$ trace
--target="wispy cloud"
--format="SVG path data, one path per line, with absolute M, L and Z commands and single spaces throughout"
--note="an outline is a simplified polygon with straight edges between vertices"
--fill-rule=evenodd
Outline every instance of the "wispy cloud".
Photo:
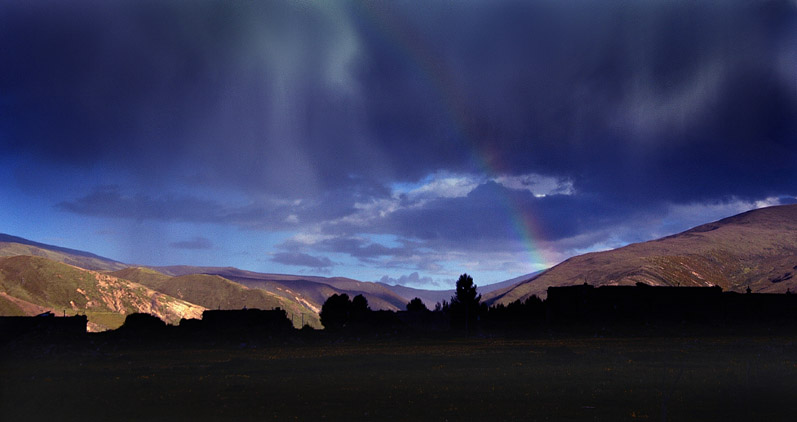
M 393 278 L 386 275 L 382 277 L 379 281 L 386 284 L 391 285 L 413 286 L 422 288 L 435 287 L 440 287 L 440 284 L 436 282 L 430 277 L 421 277 L 418 272 L 414 272 L 407 275 L 403 275 L 397 278 Z
M 193 239 L 180 241 L 170 243 L 169 245 L 174 248 L 179 249 L 195 250 L 212 249 L 213 245 L 212 241 L 204 237 L 194 237 Z
M 278 263 L 286 265 L 302 267 L 306 267 L 314 269 L 328 269 L 335 265 L 328 257 L 319 257 L 297 252 L 280 252 L 272 255 L 271 260 Z

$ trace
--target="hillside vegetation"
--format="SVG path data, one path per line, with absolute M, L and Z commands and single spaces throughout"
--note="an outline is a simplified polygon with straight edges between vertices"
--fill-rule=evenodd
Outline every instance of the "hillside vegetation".
M 86 270 L 40 257 L 30 256 L 0 257 L 0 310 L 5 315 L 33 315 L 49 310 L 57 314 L 87 314 L 90 332 L 116 328 L 122 324 L 127 314 L 138 312 L 150 313 L 169 323 L 176 324 L 182 318 L 198 318 L 205 308 L 156 291 L 134 282 L 94 271 Z
M 159 290 L 160 285 L 169 280 L 171 277 L 149 268 L 143 267 L 127 267 L 127 268 L 107 273 L 110 275 L 132 281 L 143 285 L 155 290 Z
M 157 269 L 167 274 L 179 275 L 196 274 L 206 274 L 217 275 L 254 289 L 264 290 L 287 300 L 300 303 L 318 313 L 325 300 L 333 294 L 346 294 L 352 297 L 361 294 L 366 298 L 371 309 L 396 311 L 404 308 L 408 300 L 380 283 L 363 282 L 347 278 L 337 277 L 296 276 L 292 275 L 259 273 L 230 267 L 204 267 L 174 266 L 172 267 L 161 267 Z
M 797 291 L 797 204 L 758 209 L 694 228 L 685 232 L 660 239 L 631 245 L 613 250 L 586 254 L 571 258 L 541 274 L 512 288 L 486 295 L 484 299 L 489 303 L 510 303 L 534 295 L 545 297 L 547 287 L 588 283 L 592 285 L 633 285 L 639 282 L 659 286 L 721 286 L 723 290 L 742 292 L 749 288 L 756 293 L 783 293 L 788 290 Z
M 199 274 L 190 274 L 171 277 L 149 268 L 131 267 L 126 269 L 110 273 L 115 276 L 136 282 L 162 293 L 211 309 L 239 309 L 246 308 L 269 309 L 279 308 L 284 309 L 293 320 L 295 326 L 299 327 L 303 322 L 317 328 L 321 327 L 318 313 L 313 309 L 304 305 L 299 301 L 283 297 L 261 289 L 252 289 L 217 275 Z

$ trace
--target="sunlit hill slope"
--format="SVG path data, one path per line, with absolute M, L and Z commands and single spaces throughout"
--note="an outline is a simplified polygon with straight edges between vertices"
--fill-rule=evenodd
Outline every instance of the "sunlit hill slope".
M 0 314 L 5 315 L 35 315 L 48 310 L 60 315 L 84 314 L 88 316 L 90 332 L 115 328 L 122 324 L 127 314 L 138 312 L 149 313 L 175 325 L 182 318 L 199 318 L 205 308 L 159 292 L 137 283 L 107 274 L 75 267 L 40 257 L 30 256 L 0 257 Z
M 585 254 L 571 258 L 535 277 L 512 287 L 491 293 L 484 298 L 489 303 L 508 303 L 534 295 L 544 297 L 547 287 L 588 283 L 592 285 L 632 285 L 638 282 L 660 286 L 721 286 L 723 290 L 741 292 L 749 288 L 756 293 L 783 293 L 788 290 L 797 291 L 797 205 L 785 205 L 754 210 L 718 221 L 702 225 L 682 233 L 656 240 L 629 245 L 615 250 Z
M 278 307 L 285 310 L 294 320 L 296 327 L 300 326 L 303 322 L 317 329 L 321 327 L 317 311 L 299 301 L 289 299 L 262 289 L 250 288 L 217 275 L 203 274 L 189 274 L 172 277 L 149 268 L 139 267 L 129 267 L 109 274 L 137 282 L 159 292 L 211 309 L 240 309 L 244 308 L 273 309 Z

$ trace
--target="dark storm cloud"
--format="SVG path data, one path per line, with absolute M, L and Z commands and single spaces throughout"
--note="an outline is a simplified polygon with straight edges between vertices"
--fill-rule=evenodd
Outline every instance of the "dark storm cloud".
M 309 240 L 295 237 L 278 246 L 290 252 L 335 253 L 345 254 L 367 265 L 377 265 L 384 268 L 409 268 L 428 271 L 440 271 L 440 264 L 458 253 L 516 253 L 528 250 L 530 240 L 537 246 L 556 244 L 569 251 L 585 248 L 605 240 L 618 232 L 612 228 L 648 217 L 653 210 L 660 213 L 664 210 L 650 208 L 642 210 L 604 201 L 593 195 L 571 195 L 559 194 L 537 197 L 528 190 L 514 189 L 489 181 L 475 187 L 467 196 L 448 198 L 420 199 L 396 198 L 386 207 L 391 210 L 382 215 L 377 209 L 376 217 L 347 216 L 346 221 L 321 224 L 321 233 Z M 395 245 L 388 246 L 366 237 L 349 235 L 345 233 L 389 234 L 395 238 Z M 651 234 L 646 232 L 633 240 L 644 240 Z
M 60 165 L 117 165 L 144 180 L 166 176 L 178 181 L 274 191 L 305 193 L 347 180 L 351 159 L 366 168 L 374 161 L 358 130 L 356 103 L 348 92 L 345 68 L 350 58 L 348 29 L 336 23 L 340 12 L 331 8 L 287 2 L 252 3 L 248 2 L 80 2 L 5 3 L 0 14 L 0 60 L 5 64 L 0 87 L 3 94 L 2 141 L 6 151 L 30 154 Z
M 293 201 L 266 199 L 240 204 L 213 197 L 167 193 L 153 195 L 139 192 L 131 194 L 120 186 L 112 185 L 94 187 L 88 194 L 56 204 L 56 209 L 81 215 L 142 221 L 180 222 L 230 224 L 246 229 L 265 230 L 287 230 L 346 217 L 357 212 L 356 202 L 388 197 L 384 188 L 374 189 L 371 185 L 354 183 L 343 188 L 326 191 L 315 197 Z M 371 246 L 365 246 L 362 253 L 366 254 L 375 252 Z
M 438 240 L 482 247 L 493 242 L 497 243 L 527 235 L 526 231 L 532 228 L 541 241 L 556 241 L 600 226 L 625 220 L 635 213 L 633 208 L 609 203 L 594 195 L 551 195 L 537 198 L 531 191 L 507 188 L 495 182 L 487 182 L 477 187 L 464 197 L 440 198 L 425 202 L 419 207 L 409 203 L 382 219 L 374 220 L 374 225 L 367 229 L 396 234 L 403 237 L 427 241 Z M 349 240 L 339 241 L 336 249 L 353 253 L 364 249 L 363 245 Z M 545 226 L 542 232 L 535 232 L 541 224 Z
M 313 268 L 314 269 L 326 269 L 335 265 L 328 257 L 317 257 L 303 253 L 297 252 L 280 252 L 273 255 L 271 259 L 274 262 L 287 265 Z
M 644 202 L 661 200 L 686 201 L 731 195 L 743 197 L 794 190 L 797 128 L 794 76 L 795 4 L 787 1 L 749 2 L 610 1 L 591 4 L 580 2 L 432 2 L 424 4 L 385 2 L 320 4 L 284 2 L 120 2 L 35 3 L 9 2 L 0 13 L 3 109 L 3 147 L 63 164 L 118 165 L 141 178 L 167 176 L 189 183 L 217 184 L 297 196 L 348 184 L 352 174 L 378 181 L 417 179 L 437 169 L 471 170 L 476 158 L 507 174 L 540 173 L 571 177 L 579 190 Z
M 204 237 L 195 237 L 190 240 L 179 241 L 170 243 L 170 246 L 177 249 L 198 250 L 202 250 L 211 249 L 213 245 L 212 241 Z
M 125 219 L 137 221 L 181 222 L 231 224 L 246 228 L 264 229 L 282 226 L 292 208 L 284 205 L 257 205 L 235 206 L 214 200 L 187 195 L 166 194 L 156 196 L 140 193 L 128 195 L 119 186 L 100 186 L 83 196 L 75 199 L 58 203 L 56 209 L 81 215 L 99 217 Z
M 147 195 L 139 194 L 132 196 L 125 196 L 118 186 L 101 186 L 84 196 L 74 200 L 61 202 L 55 206 L 59 209 L 81 215 L 141 220 L 204 222 L 222 221 L 227 213 L 222 205 L 216 202 L 187 196 L 177 197 L 154 198 Z
M 384 258 L 406 258 L 416 254 L 423 245 L 416 241 L 402 240 L 400 246 L 392 247 L 387 246 L 361 238 L 343 235 L 324 238 L 309 245 L 292 239 L 282 243 L 277 247 L 293 252 L 310 249 L 316 252 L 323 252 L 342 253 L 357 259 L 363 263 L 385 263 Z M 377 232 L 385 230 L 380 227 L 360 227 L 363 229 Z
M 663 200 L 690 201 L 734 195 L 745 197 L 795 190 L 795 168 L 786 164 L 796 158 L 797 98 L 793 77 L 794 57 L 796 17 L 793 2 L 678 2 L 654 1 L 585 3 L 553 2 L 498 3 L 483 6 L 476 17 L 441 10 L 434 26 L 405 12 L 406 26 L 419 32 L 412 40 L 420 40 L 422 56 L 434 57 L 441 82 L 417 77 L 429 71 L 421 64 L 402 73 L 382 70 L 401 67 L 402 56 L 373 57 L 375 69 L 363 82 L 367 88 L 393 87 L 382 95 L 368 98 L 375 131 L 407 141 L 414 139 L 419 148 L 403 154 L 440 157 L 440 162 L 455 167 L 463 149 L 471 148 L 493 167 L 514 174 L 531 168 L 540 173 L 571 177 L 578 190 L 644 204 Z M 435 107 L 448 108 L 457 115 L 459 127 L 446 127 L 445 112 Z M 452 104 L 414 101 L 425 92 L 433 99 L 438 94 Z M 402 156 L 398 140 L 395 155 Z
M 378 2 L 243 2 L 225 1 L 3 2 L 0 13 L 0 148 L 45 173 L 65 168 L 112 174 L 132 185 L 101 189 L 57 204 L 59 209 L 84 215 L 147 220 L 228 224 L 255 229 L 301 230 L 317 224 L 328 238 L 312 246 L 311 253 L 343 252 L 364 262 L 403 262 L 432 250 L 493 248 L 522 234 L 518 221 L 540 226 L 539 240 L 581 247 L 609 237 L 606 229 L 665 212 L 666 206 L 797 195 L 797 5 L 792 1 L 609 1 L 603 2 L 560 1 Z M 438 171 L 484 176 L 480 186 L 465 197 L 393 198 L 393 182 L 415 183 Z M 541 175 L 571 181 L 573 194 L 540 196 L 483 180 L 499 175 Z M 287 249 L 274 262 L 304 262 L 309 267 L 330 267 L 298 249 Z M 359 234 L 393 234 L 402 245 L 390 247 L 359 238 Z M 241 203 L 190 193 L 196 188 L 233 192 Z M 395 209 L 374 207 L 382 200 Z

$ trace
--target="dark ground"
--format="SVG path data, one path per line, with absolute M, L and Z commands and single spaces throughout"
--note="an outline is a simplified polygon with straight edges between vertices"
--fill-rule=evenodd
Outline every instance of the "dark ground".
M 797 420 L 797 337 L 789 335 L 763 336 L 600 338 L 461 338 L 322 341 L 279 341 L 257 346 L 164 345 L 144 347 L 99 342 L 100 337 L 90 337 L 93 343 L 36 345 L 8 344 L 0 351 L 0 421 L 143 420 L 491 420 L 609 421 L 638 420 L 662 421 Z

